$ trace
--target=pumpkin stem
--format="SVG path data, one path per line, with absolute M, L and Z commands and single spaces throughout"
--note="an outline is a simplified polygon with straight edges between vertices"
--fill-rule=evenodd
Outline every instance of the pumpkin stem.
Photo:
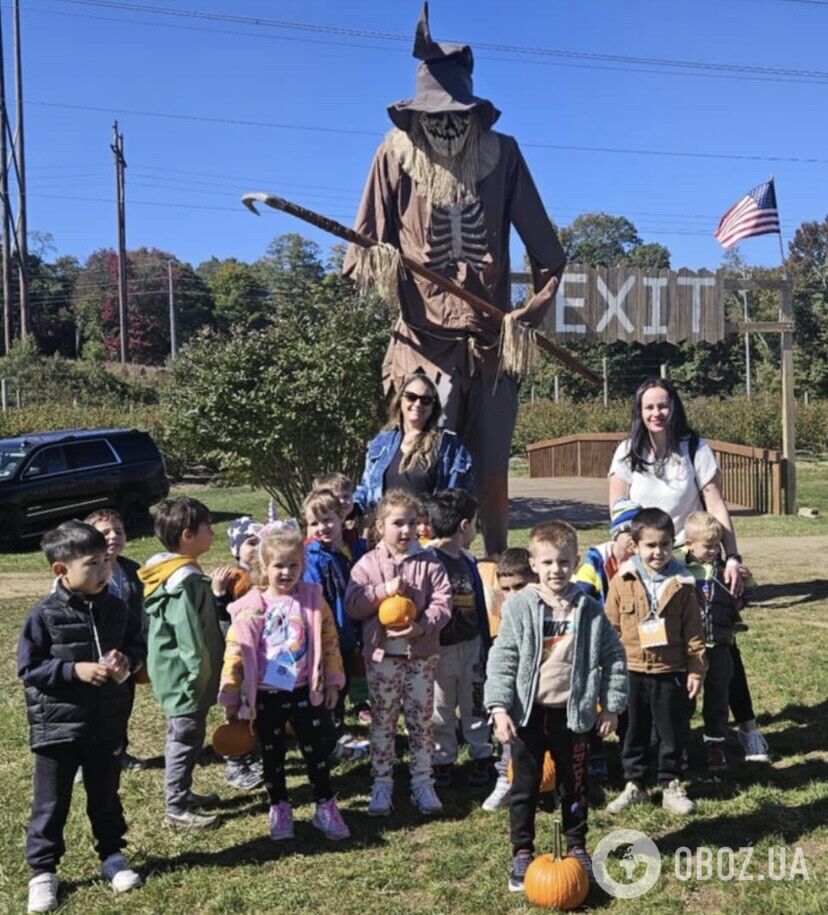
M 561 860 L 561 846 L 560 825 L 556 819 L 553 825 L 553 855 L 556 860 Z

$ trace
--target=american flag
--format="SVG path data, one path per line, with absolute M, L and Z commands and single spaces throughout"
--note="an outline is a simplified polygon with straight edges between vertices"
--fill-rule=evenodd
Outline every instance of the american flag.
M 724 248 L 729 248 L 745 238 L 767 234 L 780 232 L 780 226 L 773 178 L 756 187 L 743 197 L 724 214 L 714 235 Z

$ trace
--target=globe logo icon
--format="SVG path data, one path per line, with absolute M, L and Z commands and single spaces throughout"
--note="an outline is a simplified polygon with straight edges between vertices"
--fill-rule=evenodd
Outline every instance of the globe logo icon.
M 640 831 L 631 829 L 619 829 L 613 831 L 599 841 L 593 855 L 593 869 L 596 882 L 607 893 L 615 898 L 632 899 L 644 895 L 657 883 L 661 872 L 661 856 L 656 845 L 650 838 Z M 609 873 L 607 865 L 611 856 L 618 860 L 618 864 L 625 876 L 624 880 L 618 880 Z

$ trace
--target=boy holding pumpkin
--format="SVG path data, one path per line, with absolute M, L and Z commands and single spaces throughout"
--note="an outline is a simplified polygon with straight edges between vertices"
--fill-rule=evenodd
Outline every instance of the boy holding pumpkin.
M 570 580 L 579 562 L 576 531 L 567 523 L 554 521 L 534 526 L 529 537 L 530 566 L 539 579 L 509 599 L 504 606 L 500 630 L 489 655 L 484 704 L 491 713 L 498 739 L 511 748 L 514 775 L 510 803 L 510 829 L 513 857 L 508 890 L 523 892 L 525 875 L 534 853 L 535 817 L 545 752 L 549 752 L 554 762 L 561 798 L 561 812 L 568 850 L 591 874 L 591 861 L 585 849 L 588 813 L 586 770 L 589 732 L 596 723 L 602 737 L 612 732 L 627 701 L 627 675 L 625 651 L 599 603 L 579 590 Z

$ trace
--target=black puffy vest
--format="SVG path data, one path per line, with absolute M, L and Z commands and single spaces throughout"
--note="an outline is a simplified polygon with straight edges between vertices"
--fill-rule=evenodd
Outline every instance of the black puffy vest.
M 29 686 L 24 687 L 30 731 L 30 745 L 32 749 L 45 745 L 68 742 L 93 742 L 116 748 L 122 744 L 130 706 L 131 685 L 128 680 L 120 685 L 109 679 L 99 688 L 73 679 L 71 683 L 48 689 Z M 52 640 L 51 656 L 64 661 L 81 662 L 96 662 L 99 657 L 92 624 L 93 618 L 102 654 L 114 649 L 123 650 L 127 624 L 127 609 L 125 603 L 105 592 L 87 603 L 58 584 L 56 590 L 41 602 L 39 608 Z

